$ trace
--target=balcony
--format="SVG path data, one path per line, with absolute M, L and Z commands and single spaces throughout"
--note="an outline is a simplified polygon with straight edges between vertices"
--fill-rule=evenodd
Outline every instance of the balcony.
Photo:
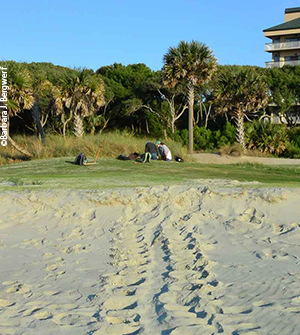
M 266 43 L 265 46 L 265 51 L 268 52 L 284 50 L 295 49 L 300 49 L 300 41 L 295 41 L 291 42 L 273 43 Z
M 266 68 L 279 68 L 284 66 L 285 65 L 295 66 L 296 65 L 300 65 L 300 60 L 290 60 L 292 61 L 288 61 L 272 62 L 273 61 L 264 63 L 266 64 Z

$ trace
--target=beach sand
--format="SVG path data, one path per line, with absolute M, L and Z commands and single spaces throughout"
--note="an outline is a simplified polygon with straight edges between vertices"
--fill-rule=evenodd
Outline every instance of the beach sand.
M 194 181 L 193 186 L 179 186 L 93 191 L 35 191 L 15 193 L 9 192 L 0 194 L 0 334 L 51 335 L 55 334 L 94 335 L 144 334 L 148 335 L 241 334 L 300 335 L 300 289 L 300 190 L 244 188 L 236 181 Z

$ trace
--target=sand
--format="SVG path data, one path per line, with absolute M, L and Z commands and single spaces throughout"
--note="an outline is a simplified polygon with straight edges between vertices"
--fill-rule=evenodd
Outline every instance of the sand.
M 191 158 L 195 161 L 200 163 L 207 164 L 227 164 L 250 163 L 254 163 L 266 165 L 295 165 L 300 166 L 300 159 L 284 158 L 265 157 L 245 156 L 238 157 L 227 155 L 223 155 L 212 153 L 195 153 Z
M 238 182 L 199 180 L 193 185 L 98 191 L 34 191 L 18 193 L 9 192 L 0 194 L 0 334 L 49 334 L 96 335 L 143 334 L 150 335 L 205 334 L 249 334 L 300 335 L 300 263 L 300 190 L 284 189 L 243 189 Z

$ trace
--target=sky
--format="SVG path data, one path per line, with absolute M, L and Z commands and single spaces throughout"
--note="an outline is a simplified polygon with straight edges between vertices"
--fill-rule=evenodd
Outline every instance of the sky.
M 265 66 L 265 61 L 270 61 L 272 56 L 264 51 L 264 45 L 270 41 L 264 37 L 262 30 L 284 22 L 284 8 L 300 6 L 300 1 L 290 0 L 281 1 L 277 0 L 246 1 L 240 0 L 214 1 L 190 0 L 153 0 L 149 1 L 125 0 L 82 0 L 11 0 L 0 3 L 0 20 L 1 24 L 0 43 L 0 60 L 11 60 L 29 62 L 48 62 L 58 65 L 72 67 L 84 67 L 96 70 L 102 66 L 118 63 L 125 64 L 144 63 L 153 70 L 162 69 L 163 57 L 170 47 L 176 47 L 181 40 L 189 41 L 194 40 L 204 43 L 212 50 L 221 65 L 229 64 Z

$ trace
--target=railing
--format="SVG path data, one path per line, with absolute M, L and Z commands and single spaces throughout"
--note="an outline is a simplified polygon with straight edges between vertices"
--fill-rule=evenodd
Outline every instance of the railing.
M 269 68 L 279 68 L 284 66 L 285 65 L 295 66 L 296 65 L 300 65 L 300 60 L 291 60 L 293 61 L 289 61 L 273 62 L 266 62 L 266 67 Z
M 290 42 L 274 43 L 266 43 L 265 46 L 265 51 L 281 50 L 284 49 L 291 49 L 300 48 L 300 41 L 292 41 L 294 42 Z

